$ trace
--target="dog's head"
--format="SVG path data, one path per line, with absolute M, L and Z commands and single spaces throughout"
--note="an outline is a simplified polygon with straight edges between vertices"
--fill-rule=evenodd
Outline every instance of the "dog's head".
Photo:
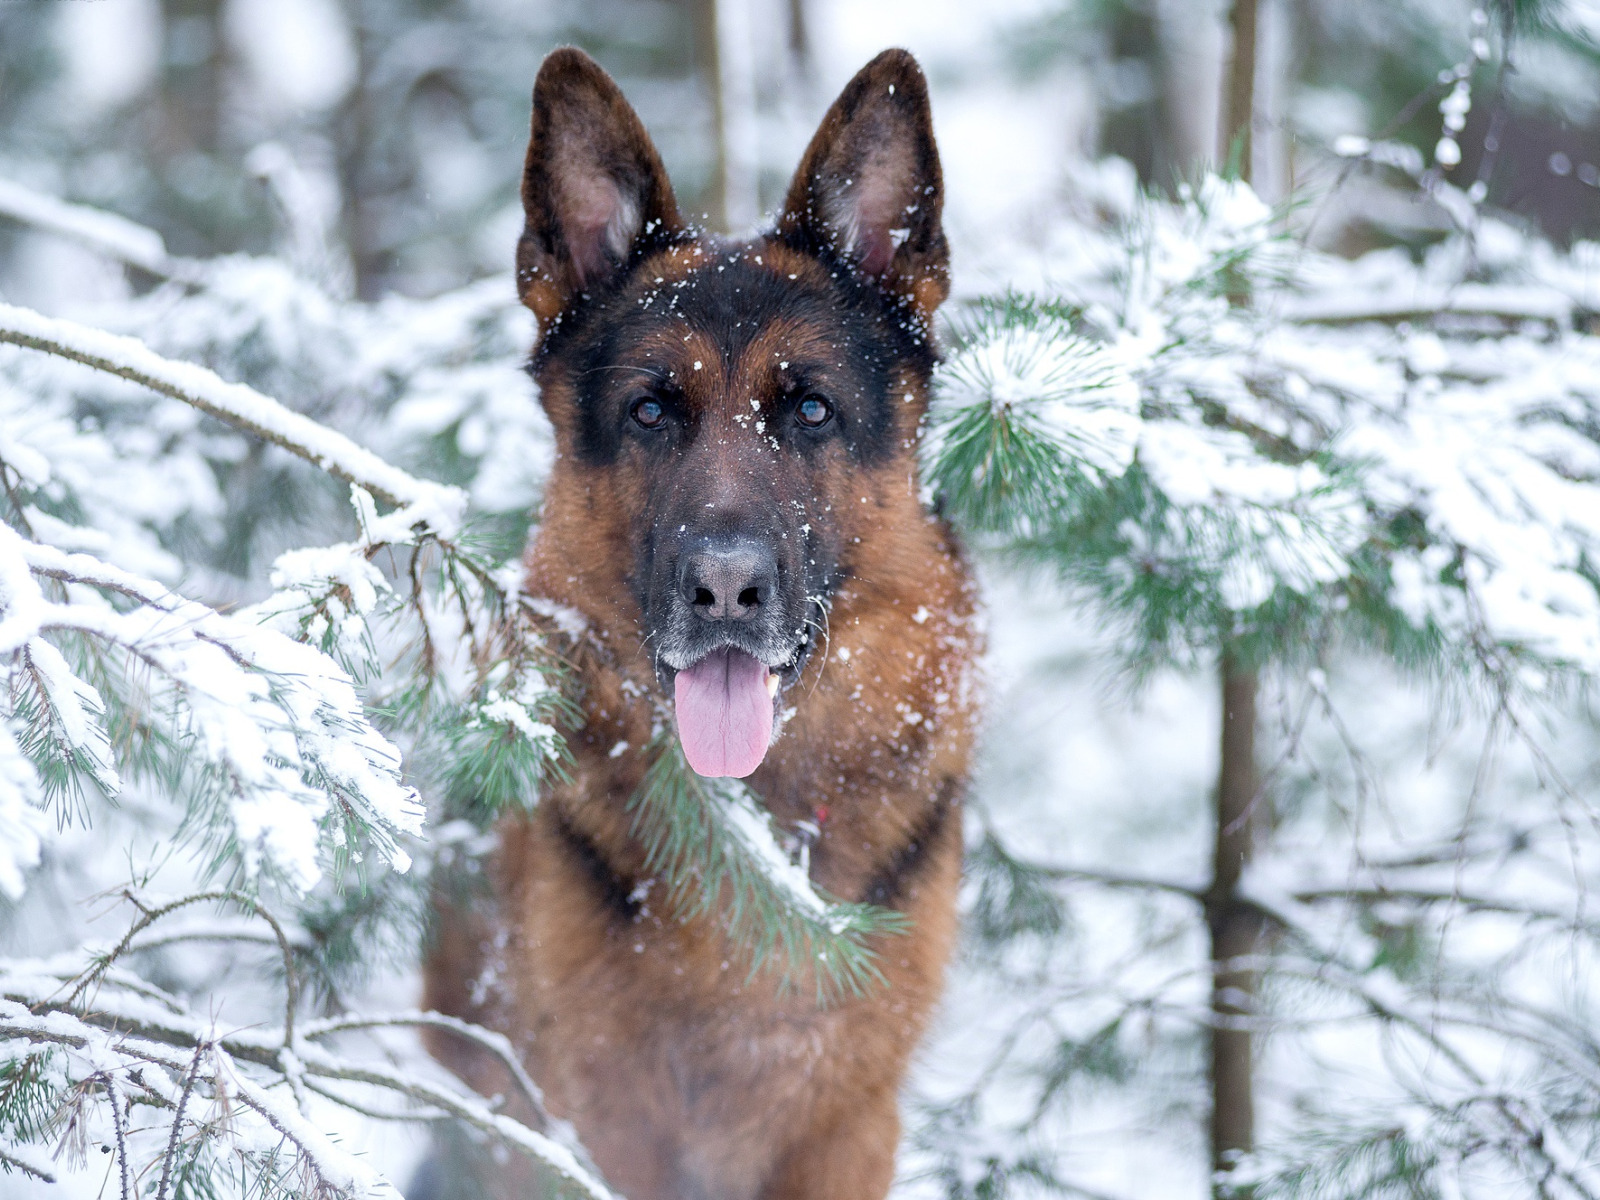
M 636 114 L 607 75 L 582 52 L 564 48 L 546 59 L 535 86 L 532 134 L 521 188 L 527 221 L 517 252 L 518 288 L 542 329 L 532 367 L 557 434 L 559 457 L 550 496 L 584 508 L 572 518 L 621 570 L 663 686 L 675 696 L 680 730 L 691 764 L 705 775 L 746 775 L 758 765 L 771 738 L 777 694 L 800 677 L 836 587 L 871 563 L 875 531 L 887 504 L 915 504 L 914 440 L 935 358 L 930 321 L 947 293 L 948 251 L 941 224 L 942 185 L 924 78 L 909 53 L 887 50 L 859 73 L 833 104 L 800 163 L 775 228 L 749 241 L 729 242 L 691 229 L 681 216 L 658 155 Z

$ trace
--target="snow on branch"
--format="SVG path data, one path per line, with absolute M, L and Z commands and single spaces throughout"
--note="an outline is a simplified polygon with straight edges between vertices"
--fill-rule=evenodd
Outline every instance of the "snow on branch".
M 751 975 L 762 969 L 775 970 L 783 987 L 810 981 L 821 1004 L 831 1003 L 842 996 L 863 994 L 882 981 L 870 937 L 903 931 L 905 919 L 892 910 L 839 901 L 820 892 L 811 881 L 806 867 L 808 848 L 802 841 L 787 850 L 776 841 L 770 816 L 739 781 L 701 778 L 688 767 L 676 738 L 668 734 L 647 750 L 653 757 L 640 787 L 629 803 L 635 833 L 645 845 L 649 868 L 665 881 L 670 902 L 680 914 L 724 911 L 731 947 L 749 958 Z
M 1287 321 L 1333 325 L 1372 322 L 1430 321 L 1441 315 L 1489 317 L 1507 322 L 1542 321 L 1563 329 L 1571 325 L 1575 305 L 1570 298 L 1543 286 L 1498 286 L 1464 283 L 1451 288 L 1426 286 L 1403 296 L 1349 292 L 1286 299 L 1280 304 L 1279 315 Z
M 0 179 L 0 215 L 75 242 L 156 276 L 197 283 L 203 276 L 203 268 L 196 262 L 170 255 L 159 232 L 118 215 L 88 206 L 69 203 L 6 179 Z
M 299 1040 L 290 1055 L 281 1048 L 282 1031 L 254 1030 L 226 1034 L 185 1014 L 152 1011 L 147 1003 L 103 988 L 91 1010 L 69 1008 L 58 999 L 62 981 L 53 975 L 29 976 L 26 963 L 8 963 L 0 978 L 0 1042 L 20 1041 L 65 1052 L 51 1064 L 62 1091 L 106 1075 L 129 1079 L 142 1104 L 176 1113 L 184 1080 L 192 1076 L 215 1106 L 234 1100 L 288 1143 L 319 1186 L 340 1197 L 398 1196 L 392 1184 L 358 1157 L 340 1148 L 297 1106 L 293 1094 L 293 1077 L 356 1085 L 397 1096 L 423 1107 L 394 1114 L 396 1120 L 421 1120 L 429 1109 L 443 1112 L 545 1166 L 595 1200 L 608 1200 L 613 1194 L 568 1147 L 495 1110 L 482 1098 L 381 1065 L 343 1058 Z M 323 1097 L 371 1116 L 372 1106 L 345 1100 L 330 1089 L 317 1089 Z M 129 1145 L 120 1152 L 161 1161 L 147 1137 L 145 1146 Z M 267 1130 L 233 1129 L 230 1136 L 248 1145 Z M 203 1129 L 176 1130 L 179 1140 L 205 1135 Z
M 1136 661 L 1202 658 L 1226 638 L 1311 646 L 1336 624 L 1417 665 L 1465 664 L 1484 680 L 1538 692 L 1546 675 L 1600 675 L 1600 444 L 1600 340 L 1570 329 L 1588 259 L 1523 244 L 1513 231 L 1480 229 L 1477 249 L 1445 245 L 1420 267 L 1389 253 L 1351 264 L 1293 249 L 1245 186 L 1210 179 L 1176 205 L 1150 200 L 1121 227 L 1106 231 L 1093 268 L 1056 293 L 1010 294 L 978 301 L 961 345 L 945 364 L 925 446 L 929 475 L 958 519 L 998 539 L 1015 558 L 1050 568 L 1100 601 Z M 1467 278 L 1500 241 L 1494 282 Z
M 291 1021 L 298 993 L 295 962 L 281 924 L 258 901 L 238 893 L 214 891 L 184 895 L 162 903 L 127 893 L 140 915 L 116 946 L 90 955 L 85 967 L 72 954 L 49 960 L 8 960 L 0 964 L 0 1043 L 8 1043 L 12 1083 L 0 1087 L 0 1154 L 9 1149 L 12 1131 L 28 1124 L 27 1112 L 54 1112 L 47 1124 L 84 1126 L 96 1116 L 81 1110 L 99 1096 L 118 1130 L 115 1143 L 119 1169 L 169 1173 L 179 1151 L 200 1152 L 212 1138 L 231 1144 L 269 1175 L 275 1168 L 273 1143 L 290 1148 L 302 1176 L 315 1182 L 317 1196 L 376 1197 L 398 1194 L 384 1177 L 321 1133 L 308 1093 L 359 1113 L 400 1121 L 456 1119 L 541 1164 L 594 1200 L 611 1198 L 569 1127 L 548 1115 L 541 1095 L 503 1035 L 439 1013 L 351 1013 L 274 1028 L 256 1025 L 226 1031 L 193 1015 L 182 1002 L 119 968 L 118 959 L 140 948 L 139 935 L 174 913 L 204 902 L 230 903 L 270 926 L 285 955 L 285 994 Z M 505 1068 L 537 1130 L 456 1085 L 382 1063 L 330 1052 L 322 1043 L 354 1032 L 423 1026 L 450 1031 L 487 1051 Z M 125 1131 L 116 1094 L 167 1116 Z M 380 1113 L 366 1098 L 383 1094 L 408 1102 L 404 1108 Z M 23 1165 L 35 1163 L 24 1146 L 12 1160 Z
M 191 406 L 235 428 L 279 446 L 347 482 L 359 486 L 383 503 L 407 510 L 413 523 L 425 523 L 437 536 L 449 538 L 457 529 L 467 499 L 458 489 L 415 479 L 344 436 L 243 384 L 227 382 L 205 367 L 164 358 L 133 338 L 108 333 L 72 321 L 50 318 L 25 308 L 0 303 L 0 340 L 64 358 L 133 381 Z
M 44 689 L 66 754 L 89 758 L 97 781 L 109 792 L 116 777 L 104 760 L 107 744 L 93 689 L 80 681 L 42 635 L 79 634 L 142 665 L 172 700 L 174 724 L 198 770 L 214 772 L 222 785 L 215 789 L 251 875 L 266 864 L 303 891 L 319 879 L 318 846 L 334 819 L 356 820 L 399 870 L 410 865 L 396 838 L 421 831 L 422 806 L 415 790 L 402 780 L 400 751 L 373 726 L 348 674 L 323 652 L 240 616 L 225 615 L 91 557 L 28 542 L 7 526 L 0 525 L 0 655 L 27 647 L 29 660 L 49 682 Z M 34 575 L 71 585 L 67 600 L 47 599 Z M 103 592 L 136 602 L 130 607 L 113 605 Z

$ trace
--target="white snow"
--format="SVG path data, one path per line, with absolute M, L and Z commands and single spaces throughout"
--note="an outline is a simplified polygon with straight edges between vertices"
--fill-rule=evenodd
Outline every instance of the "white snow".
M 37 776 L 32 764 L 22 753 L 8 723 L 0 721 L 0 890 L 15 903 L 22 895 L 25 885 L 25 874 L 39 863 L 43 838 L 48 828 L 48 819 L 39 807 L 41 803 Z
M 113 764 L 110 742 L 103 723 L 106 707 L 94 688 L 73 675 L 61 653 L 41 637 L 31 637 L 25 645 L 25 663 L 40 683 L 51 710 L 52 718 L 59 726 L 63 745 L 78 755 L 107 796 L 114 799 L 121 790 L 121 781 Z
M 401 780 L 399 751 L 372 726 L 349 676 L 325 654 L 242 616 L 224 615 L 95 559 L 26 542 L 7 526 L 0 526 L 0 577 L 8 586 L 0 601 L 0 630 L 29 645 L 30 661 L 41 671 L 68 744 L 86 754 L 108 791 L 117 785 L 103 732 L 93 718 L 99 697 L 68 670 L 64 660 L 38 634 L 71 629 L 126 651 L 167 687 L 196 748 L 228 781 L 232 819 L 251 872 L 267 862 L 297 888 L 307 889 L 321 876 L 320 851 L 324 823 L 341 804 L 356 807 L 381 837 L 421 832 L 422 807 L 415 790 Z M 31 572 L 83 583 L 138 600 L 138 607 L 119 611 L 87 587 L 65 604 L 42 599 Z M 389 841 L 386 852 L 396 869 L 405 870 L 410 859 Z

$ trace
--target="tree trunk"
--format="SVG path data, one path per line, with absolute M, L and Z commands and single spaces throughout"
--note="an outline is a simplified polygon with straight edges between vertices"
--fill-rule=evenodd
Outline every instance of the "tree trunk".
M 372 37 L 365 0 L 346 0 L 345 8 L 356 53 L 356 74 L 334 126 L 337 150 L 337 165 L 342 195 L 341 223 L 343 236 L 354 271 L 355 293 L 361 300 L 376 300 L 382 291 L 389 259 L 378 248 L 377 214 L 369 190 L 372 184 L 369 155 L 373 140 Z
M 1226 151 L 1226 141 L 1218 148 L 1225 120 L 1221 105 L 1228 52 L 1223 13 L 1207 4 L 1197 4 L 1192 0 L 1156 0 L 1155 8 L 1160 54 L 1162 103 L 1172 155 L 1171 169 L 1176 178 L 1192 179 L 1213 166 Z
M 1224 652 L 1221 668 L 1221 754 L 1216 799 L 1216 830 L 1213 884 L 1206 901 L 1213 976 L 1210 1041 L 1211 1143 L 1213 1172 L 1228 1173 L 1253 1145 L 1254 1121 L 1251 1031 L 1258 974 L 1250 960 L 1258 951 L 1262 932 L 1260 916 L 1238 897 L 1238 883 L 1254 849 L 1254 832 L 1262 817 L 1254 747 L 1258 675 L 1254 667 L 1244 665 L 1231 650 Z M 1216 1195 L 1224 1194 L 1224 1184 L 1216 1183 Z
M 1225 1178 L 1254 1144 L 1253 1052 L 1251 1024 L 1254 1018 L 1258 976 L 1253 960 L 1260 949 L 1263 930 L 1260 917 L 1239 895 L 1238 884 L 1255 848 L 1255 829 L 1265 826 L 1265 798 L 1260 794 L 1255 755 L 1256 714 L 1259 677 L 1256 667 L 1224 643 L 1220 664 L 1221 702 L 1220 760 L 1216 799 L 1216 829 L 1212 885 L 1206 899 L 1213 980 L 1211 1011 L 1209 1079 L 1212 1105 L 1210 1131 L 1214 1197 L 1237 1196 Z M 1225 152 L 1244 182 L 1251 182 L 1257 51 L 1258 0 L 1234 0 L 1230 13 L 1232 49 L 1223 102 Z M 1234 304 L 1248 303 L 1248 294 L 1229 297 Z
M 1252 153 L 1257 53 L 1258 0 L 1234 0 L 1230 12 L 1229 22 L 1232 44 L 1223 108 L 1222 149 L 1228 161 L 1237 161 L 1239 177 L 1248 183 L 1252 177 Z
M 787 39 L 790 58 L 799 74 L 809 77 L 812 61 L 812 46 L 806 0 L 788 0 L 787 7 L 788 26 Z
M 700 63 L 711 99 L 715 153 L 707 216 L 713 227 L 726 232 L 745 232 L 760 216 L 757 188 L 759 137 L 755 116 L 754 47 L 747 0 L 696 0 L 696 34 L 700 47 Z
M 158 132 L 164 157 L 174 159 L 193 152 L 213 156 L 221 150 L 224 137 L 225 78 L 228 54 L 223 32 L 221 0 L 164 0 L 162 5 L 163 67 L 160 82 L 162 117 Z

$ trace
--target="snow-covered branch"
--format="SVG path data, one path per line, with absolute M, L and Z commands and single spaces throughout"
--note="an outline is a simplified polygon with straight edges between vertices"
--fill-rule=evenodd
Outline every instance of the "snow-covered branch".
M 0 340 L 68 359 L 149 387 L 238 429 L 291 452 L 340 479 L 359 486 L 384 503 L 407 510 L 413 523 L 423 523 L 437 536 L 447 538 L 455 533 L 467 501 L 459 490 L 416 479 L 351 440 L 243 384 L 226 382 L 209 369 L 159 356 L 137 339 L 112 334 L 63 319 L 49 318 L 25 308 L 0 303 Z
M 290 1041 L 286 1030 L 254 1028 L 223 1033 L 170 1004 L 158 1007 L 104 983 L 91 1005 L 80 1005 L 67 996 L 58 966 L 11 962 L 0 973 L 0 1041 L 20 1041 L 69 1051 L 57 1086 L 65 1088 L 84 1078 L 111 1075 L 128 1079 L 143 1103 L 171 1111 L 178 1109 L 183 1080 L 192 1076 L 215 1105 L 232 1096 L 288 1142 L 316 1179 L 340 1197 L 392 1195 L 392 1185 L 369 1166 L 328 1139 L 300 1109 L 292 1097 L 294 1076 L 385 1092 L 423 1107 L 393 1114 L 394 1120 L 424 1120 L 429 1110 L 444 1113 L 537 1162 L 596 1200 L 608 1200 L 613 1194 L 579 1158 L 572 1146 L 530 1128 L 472 1094 L 385 1065 L 333 1055 L 312 1040 L 359 1029 L 429 1024 L 469 1038 L 501 1058 L 531 1102 L 538 1102 L 537 1092 L 499 1035 L 438 1014 L 418 1013 L 346 1018 L 305 1024 Z M 342 1094 L 323 1086 L 318 1093 L 338 1104 L 347 1103 Z M 354 1099 L 348 1105 L 372 1116 L 373 1106 Z M 231 1135 L 249 1144 L 247 1132 L 235 1129 Z
M 731 946 L 750 957 L 751 972 L 773 970 L 785 986 L 808 981 L 824 1005 L 846 995 L 860 995 L 882 982 L 870 936 L 900 932 L 904 918 L 893 910 L 840 901 L 817 890 L 806 869 L 806 845 L 796 844 L 793 856 L 777 843 L 771 816 L 738 780 L 702 778 L 689 769 L 676 738 L 667 736 L 646 749 L 653 756 L 640 789 L 628 802 L 651 869 L 667 883 L 669 901 L 680 914 L 705 913 L 722 903 Z
M 159 232 L 116 214 L 88 206 L 68 203 L 45 193 L 38 192 L 10 180 L 0 179 L 0 215 L 50 234 L 65 238 L 154 275 L 190 283 L 200 283 L 204 277 L 203 264 L 170 255 Z
M 347 672 L 321 652 L 274 630 L 184 599 L 162 586 L 81 554 L 68 554 L 27 541 L 0 524 L 0 654 L 28 648 L 29 662 L 56 683 L 43 689 L 68 747 L 96 766 L 101 786 L 114 791 L 97 692 L 71 673 L 65 661 L 40 635 L 71 633 L 125 654 L 145 667 L 175 704 L 175 728 L 201 762 L 226 781 L 221 794 L 249 871 L 267 863 L 303 889 L 320 877 L 316 848 L 329 819 L 343 812 L 359 819 L 398 868 L 410 862 L 394 839 L 421 830 L 422 807 L 416 791 L 401 780 L 400 751 L 373 726 Z M 77 587 L 65 602 L 45 598 L 34 573 Z M 133 608 L 118 608 L 92 588 L 137 601 Z
M 1558 329 L 1570 329 L 1575 306 L 1570 298 L 1547 287 L 1472 284 L 1463 283 L 1451 288 L 1424 286 L 1408 294 L 1340 292 L 1331 295 L 1284 298 L 1277 313 L 1286 321 L 1332 325 L 1372 322 L 1432 321 L 1442 315 L 1490 318 L 1510 324 L 1526 321 L 1545 322 Z

